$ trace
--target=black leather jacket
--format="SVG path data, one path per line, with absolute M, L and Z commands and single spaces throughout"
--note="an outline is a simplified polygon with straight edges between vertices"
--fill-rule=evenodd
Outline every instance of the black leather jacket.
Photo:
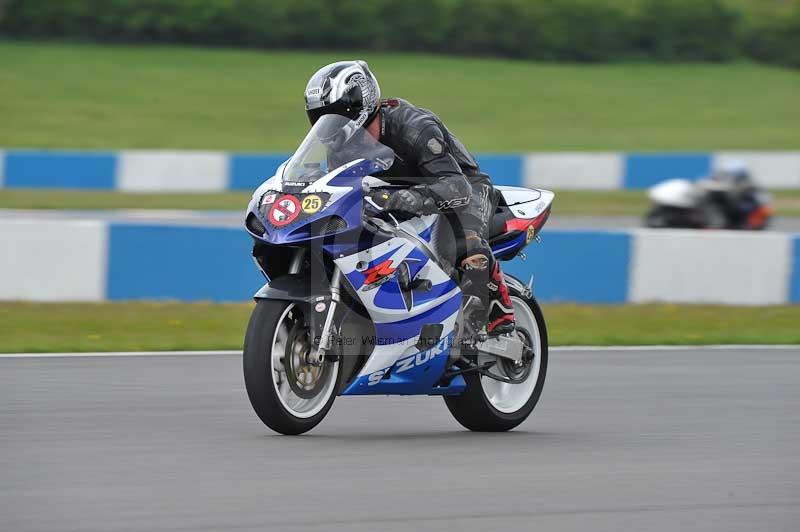
M 391 183 L 417 185 L 419 190 L 433 198 L 439 210 L 451 210 L 466 206 L 470 200 L 473 185 L 490 184 L 489 176 L 481 172 L 479 165 L 460 140 L 453 135 L 433 112 L 417 107 L 402 99 L 389 99 L 382 102 L 380 113 L 381 126 L 380 141 L 394 150 L 397 157 L 389 170 L 375 175 Z

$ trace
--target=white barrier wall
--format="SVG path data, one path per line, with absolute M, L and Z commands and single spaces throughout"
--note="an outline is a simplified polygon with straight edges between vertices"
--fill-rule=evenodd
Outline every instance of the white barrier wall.
M 51 301 L 100 301 L 105 299 L 106 267 L 108 252 L 107 224 L 99 221 L 66 221 L 26 219 L 17 221 L 3 220 L 0 224 L 0 294 L 0 300 Z
M 768 153 L 762 152 L 744 151 L 742 152 L 718 152 L 713 159 L 712 165 L 714 169 L 722 167 L 730 161 L 739 161 L 746 164 L 754 177 L 760 185 L 767 188 L 784 189 L 795 189 L 800 188 L 800 152 L 772 152 Z
M 182 191 L 189 192 L 208 192 L 226 190 L 228 183 L 228 159 L 225 154 L 216 152 L 182 152 L 136 151 L 123 151 L 120 155 L 118 162 L 117 188 L 124 191 L 139 192 L 159 191 L 172 192 Z
M 32 219 L 18 220 L 0 219 L 0 300 L 57 301 L 88 301 L 144 299 L 247 301 L 264 280 L 254 267 L 250 253 L 253 242 L 242 229 L 236 228 Z M 544 230 L 542 244 L 531 247 L 527 261 L 517 260 L 504 264 L 504 270 L 526 281 L 533 275 L 541 302 L 626 303 L 663 302 L 753 305 L 800 303 L 800 235 L 764 232 L 647 230 L 617 231 Z M 186 256 L 193 253 L 202 259 L 187 265 Z
M 525 186 L 543 188 L 566 189 L 618 189 L 623 188 L 624 158 L 621 153 L 594 153 L 566 152 L 564 153 L 539 153 L 527 155 L 524 160 L 524 168 Z
M 628 300 L 635 303 L 650 302 L 714 303 L 750 305 L 781 304 L 788 302 L 792 268 L 792 236 L 787 234 L 750 233 L 727 231 L 707 231 L 637 230 L 634 234 Z

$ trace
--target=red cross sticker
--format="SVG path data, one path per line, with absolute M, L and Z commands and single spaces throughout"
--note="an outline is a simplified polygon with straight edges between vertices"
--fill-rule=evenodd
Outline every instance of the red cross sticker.
M 269 220 L 274 226 L 281 227 L 288 225 L 296 219 L 300 213 L 300 203 L 298 199 L 291 195 L 284 195 L 276 200 L 270 209 L 269 214 Z

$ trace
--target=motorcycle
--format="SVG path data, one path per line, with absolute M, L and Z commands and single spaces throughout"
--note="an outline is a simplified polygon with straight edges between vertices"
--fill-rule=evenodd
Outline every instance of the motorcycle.
M 485 311 L 479 299 L 469 294 L 446 256 L 454 247 L 446 215 L 431 214 L 400 221 L 381 206 L 397 186 L 373 176 L 391 167 L 395 153 L 345 117 L 326 114 L 311 129 L 294 155 L 254 192 L 245 214 L 245 227 L 254 240 L 253 259 L 267 282 L 254 296 L 256 303 L 247 329 L 243 353 L 244 380 L 249 399 L 257 415 L 270 429 L 283 434 L 302 434 L 322 421 L 338 395 L 440 395 L 455 419 L 468 429 L 479 431 L 507 431 L 517 426 L 531 414 L 542 393 L 548 363 L 548 340 L 544 316 L 532 292 L 532 285 L 505 274 L 515 312 L 516 331 L 492 338 L 485 333 Z M 490 243 L 499 261 L 515 258 L 539 233 L 550 213 L 554 195 L 551 191 L 498 186 L 501 197 L 492 224 Z
M 654 186 L 647 193 L 653 204 L 645 217 L 645 226 L 653 228 L 737 229 L 763 230 L 769 225 L 773 212 L 770 196 L 751 187 L 742 190 L 730 183 L 713 179 L 703 179 L 693 183 L 684 179 L 671 179 Z

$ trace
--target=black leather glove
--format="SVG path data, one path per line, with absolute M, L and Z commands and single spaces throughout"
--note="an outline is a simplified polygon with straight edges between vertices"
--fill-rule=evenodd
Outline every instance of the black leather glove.
M 433 205 L 433 201 L 425 197 L 420 191 L 413 189 L 403 189 L 397 192 L 393 193 L 384 206 L 384 210 L 406 217 L 414 217 L 429 213 L 430 206 Z

